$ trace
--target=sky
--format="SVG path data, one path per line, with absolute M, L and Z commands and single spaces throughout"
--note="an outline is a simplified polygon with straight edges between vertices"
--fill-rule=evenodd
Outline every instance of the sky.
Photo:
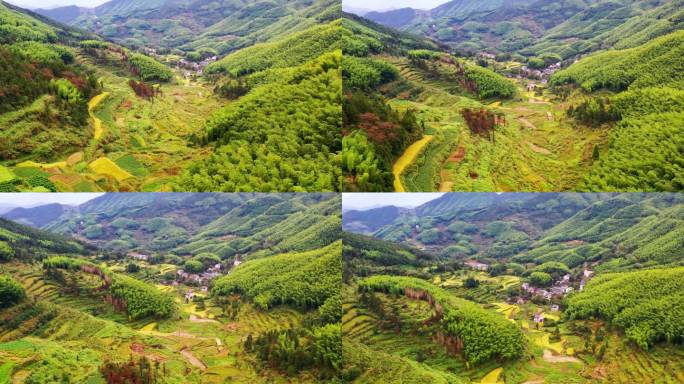
M 110 0 L 3 0 L 9 3 L 25 8 L 33 9 L 38 8 L 52 8 L 60 6 L 75 5 L 86 7 L 96 7 Z
M 6 205 L 25 207 L 30 207 L 54 203 L 59 203 L 69 205 L 78 205 L 97 197 L 104 193 L 2 193 L 0 196 L 0 205 Z
M 451 0 L 343 0 L 343 7 L 352 7 L 371 10 L 383 10 L 409 7 L 417 9 L 430 9 L 447 2 Z
M 402 207 L 410 208 L 418 206 L 422 204 L 440 197 L 444 193 L 344 193 L 342 200 L 343 210 L 356 209 L 366 209 L 391 205 Z

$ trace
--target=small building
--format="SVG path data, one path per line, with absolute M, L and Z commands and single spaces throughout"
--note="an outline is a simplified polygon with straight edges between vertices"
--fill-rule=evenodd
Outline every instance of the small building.
M 195 295 L 195 293 L 191 290 L 190 290 L 185 294 L 185 298 L 186 302 L 192 301 Z
M 559 305 L 554 304 L 552 305 L 551 306 L 551 311 L 556 311 L 556 312 L 560 310 Z
M 540 310 L 539 310 L 535 313 L 534 318 L 534 323 L 539 324 L 543 324 L 544 320 L 544 316 L 542 311 Z
M 135 252 L 130 252 L 132 253 L 128 253 L 127 256 L 133 258 L 137 260 L 146 261 L 149 259 L 149 256 L 144 254 L 142 254 Z
M 486 264 L 473 260 L 469 260 L 465 262 L 465 265 L 473 269 L 481 271 L 487 271 L 489 266 Z

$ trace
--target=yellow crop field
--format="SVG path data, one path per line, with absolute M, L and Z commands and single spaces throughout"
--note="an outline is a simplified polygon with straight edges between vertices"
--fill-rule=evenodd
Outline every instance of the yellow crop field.
M 9 169 L 1 165 L 0 166 L 0 183 L 10 181 L 14 179 L 15 177 L 14 173 Z
M 421 140 L 417 141 L 408 147 L 399 159 L 394 163 L 392 172 L 394 176 L 394 187 L 396 192 L 405 192 L 405 189 L 401 181 L 401 175 L 408 166 L 412 163 L 427 144 L 432 140 L 433 136 L 429 135 L 425 135 Z
M 87 165 L 94 173 L 108 175 L 113 177 L 120 182 L 133 177 L 130 173 L 127 172 L 122 169 L 107 157 L 102 157 Z
M 15 167 L 21 168 L 19 167 L 36 168 L 48 169 L 51 168 L 65 168 L 67 165 L 66 161 L 62 161 L 51 163 L 39 163 L 32 161 L 24 161 L 24 162 L 17 164 L 17 166 Z
M 110 94 L 108 92 L 104 92 L 92 98 L 88 103 L 88 109 L 90 116 L 93 120 L 94 128 L 94 139 L 99 140 L 103 133 L 102 121 L 93 114 L 93 110 Z
M 483 378 L 480 383 L 483 384 L 499 384 L 504 382 L 500 380 L 501 374 L 503 373 L 503 369 L 504 368 L 500 367 L 495 369 L 490 372 L 485 376 Z

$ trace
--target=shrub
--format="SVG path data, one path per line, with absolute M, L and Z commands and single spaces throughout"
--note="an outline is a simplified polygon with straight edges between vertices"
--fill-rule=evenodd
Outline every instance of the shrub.
M 23 286 L 11 277 L 4 275 L 0 275 L 0 308 L 6 308 L 11 306 L 17 303 L 22 300 L 25 296 L 25 292 Z

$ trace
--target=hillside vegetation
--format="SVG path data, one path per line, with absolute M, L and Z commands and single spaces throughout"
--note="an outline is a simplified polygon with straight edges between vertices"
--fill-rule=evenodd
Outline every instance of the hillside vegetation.
M 249 4 L 229 1 L 142 2 L 133 0 L 109 2 L 94 9 L 39 10 L 70 24 L 85 28 L 100 36 L 59 24 L 32 12 L 2 5 L 2 21 L 8 32 L 0 43 L 1 63 L 10 91 L 0 95 L 0 123 L 8 128 L 0 146 L 0 190 L 7 191 L 243 191 L 339 191 L 340 122 L 341 86 L 338 3 L 327 0 Z
M 346 366 L 342 374 L 354 383 L 382 383 L 401 377 L 416 383 L 487 383 L 552 381 L 573 383 L 650 381 L 656 378 L 675 383 L 684 372 L 681 348 L 684 332 L 681 324 L 682 266 L 682 199 L 676 193 L 648 194 L 531 193 L 487 194 L 446 194 L 395 216 L 391 223 L 378 226 L 371 239 L 359 234 L 345 234 L 342 326 Z M 375 222 L 374 209 L 343 216 L 344 229 L 365 233 Z M 600 379 L 586 372 L 601 372 Z
M 578 318 L 598 317 L 625 330 L 626 336 L 645 349 L 659 342 L 681 343 L 684 332 L 684 325 L 681 320 L 683 287 L 682 280 L 683 268 L 663 270 L 659 269 L 601 275 L 588 284 L 585 291 L 569 298 L 566 315 L 571 319 Z
M 0 219 L 0 378 L 3 382 L 18 380 L 37 383 L 72 382 L 119 383 L 123 382 L 156 383 L 283 383 L 288 382 L 313 383 L 341 381 L 342 358 L 341 303 L 339 288 L 341 283 L 340 196 L 332 194 L 135 194 L 110 193 L 65 210 L 55 219 L 53 205 L 32 207 L 11 212 L 13 217 L 34 219 L 73 238 Z
M 684 99 L 682 95 L 681 59 L 684 48 L 684 33 L 679 31 L 651 41 L 641 46 L 624 50 L 609 51 L 590 56 L 555 74 L 551 79 L 551 85 L 574 84 L 588 91 L 607 89 L 618 93 L 602 103 L 609 105 L 603 113 L 594 99 L 589 100 L 586 114 L 589 119 L 596 119 L 607 112 L 619 121 L 611 133 L 606 153 L 602 155 L 580 185 L 581 189 L 596 191 L 680 191 L 684 186 L 681 176 L 683 166 L 679 160 L 682 156 L 681 130 L 683 125 L 681 105 Z

